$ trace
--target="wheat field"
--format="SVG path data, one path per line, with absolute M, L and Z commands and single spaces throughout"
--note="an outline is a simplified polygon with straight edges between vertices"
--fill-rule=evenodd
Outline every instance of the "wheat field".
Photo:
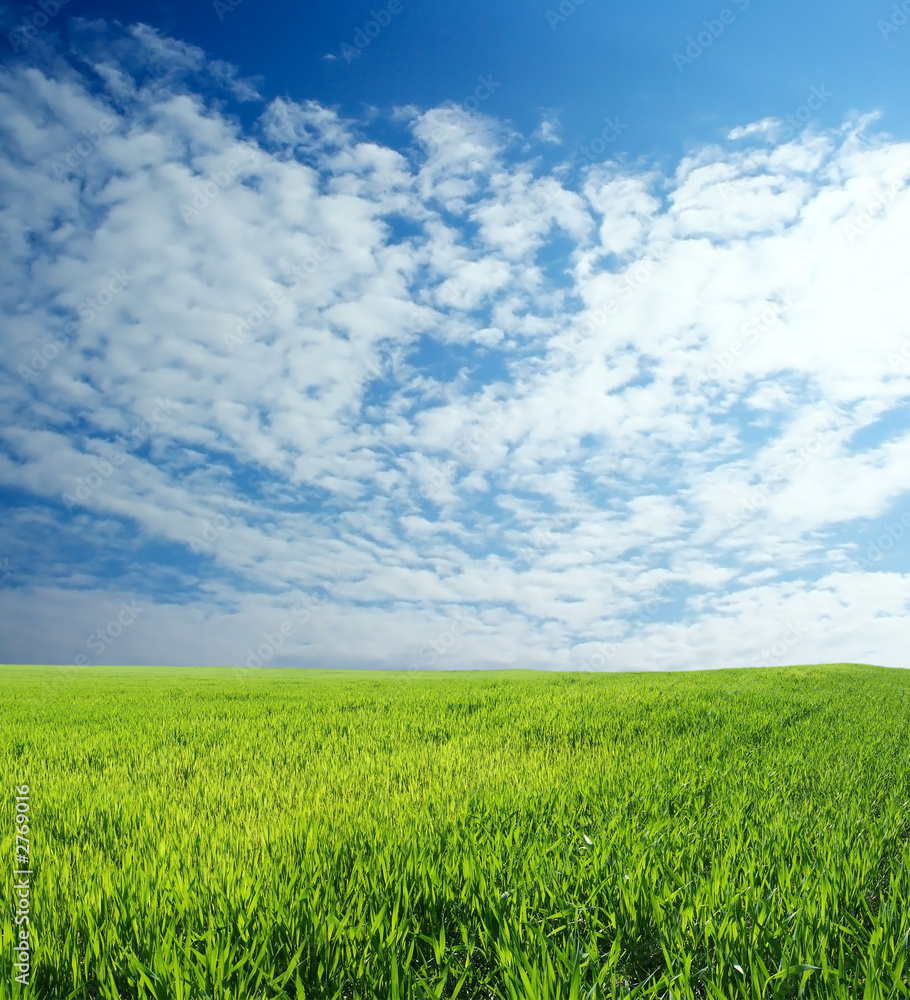
M 0 753 L 5 821 L 0 832 L 4 870 L 0 998 L 230 998 L 586 1000 L 617 997 L 665 998 L 900 997 L 910 996 L 910 672 L 850 664 L 656 674 L 370 672 L 151 668 L 0 667 Z M 29 788 L 31 977 L 26 988 L 13 978 L 14 799 L 23 785 Z

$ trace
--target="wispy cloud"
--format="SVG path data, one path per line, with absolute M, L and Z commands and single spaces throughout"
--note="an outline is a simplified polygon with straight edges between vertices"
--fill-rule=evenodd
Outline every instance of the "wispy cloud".
M 547 111 L 543 116 L 537 130 L 533 133 L 533 137 L 544 143 L 557 145 L 561 145 L 562 141 L 559 136 L 560 121 L 557 114 L 552 111 Z

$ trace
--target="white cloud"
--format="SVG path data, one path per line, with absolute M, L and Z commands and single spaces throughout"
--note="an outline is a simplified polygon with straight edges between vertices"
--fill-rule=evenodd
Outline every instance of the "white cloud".
M 770 141 L 775 141 L 781 133 L 784 126 L 783 122 L 777 118 L 769 117 L 759 121 L 750 123 L 748 125 L 735 127 L 728 134 L 728 139 L 733 141 L 757 135 L 766 137 Z
M 586 169 L 576 190 L 518 158 L 514 137 L 493 120 L 453 107 L 399 110 L 414 146 L 393 150 L 369 137 L 367 127 L 315 102 L 271 101 L 249 134 L 208 93 L 254 101 L 256 86 L 194 48 L 141 26 L 122 32 L 81 21 L 76 41 L 105 84 L 100 90 L 63 62 L 0 71 L 0 169 L 8 196 L 0 211 L 6 386 L 0 409 L 0 481 L 13 498 L 4 544 L 17 571 L 0 592 L 5 647 L 16 660 L 71 660 L 124 599 L 146 608 L 104 655 L 120 662 L 242 662 L 287 619 L 296 624 L 272 662 L 386 666 L 423 662 L 459 614 L 469 623 L 435 666 L 675 668 L 848 658 L 906 666 L 901 636 L 907 605 L 907 558 L 882 542 L 891 559 L 864 571 L 856 559 L 876 539 L 898 537 L 908 461 L 906 339 L 910 145 L 869 133 L 871 120 L 779 142 L 770 120 L 735 129 L 730 139 L 763 136 L 763 146 L 694 149 L 672 173 L 612 163 Z M 328 588 L 304 629 L 293 609 Z
M 562 141 L 559 136 L 560 121 L 558 115 L 552 111 L 546 111 L 542 117 L 540 124 L 533 134 L 533 137 L 546 144 L 561 145 Z

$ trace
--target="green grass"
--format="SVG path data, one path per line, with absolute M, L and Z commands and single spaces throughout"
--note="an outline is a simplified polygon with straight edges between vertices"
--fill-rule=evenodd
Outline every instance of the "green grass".
M 4 777 L 0 854 L 5 861 L 0 957 L 0 999 L 21 995 L 12 980 L 13 786 L 28 783 L 33 852 L 31 997 L 280 998 L 489 998 L 541 1000 L 623 997 L 910 997 L 910 671 L 841 665 L 668 674 L 374 673 L 121 668 L 0 667 L 0 760 Z

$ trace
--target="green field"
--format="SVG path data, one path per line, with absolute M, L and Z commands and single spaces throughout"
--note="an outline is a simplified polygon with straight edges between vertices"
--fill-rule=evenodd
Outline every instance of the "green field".
M 0 738 L 4 804 L 1 840 L 4 874 L 0 997 L 313 998 L 417 998 L 798 997 L 910 997 L 910 671 L 845 665 L 654 674 L 326 672 L 200 669 L 0 667 Z M 20 785 L 30 786 L 32 982 L 21 994 L 13 976 L 14 801 Z

